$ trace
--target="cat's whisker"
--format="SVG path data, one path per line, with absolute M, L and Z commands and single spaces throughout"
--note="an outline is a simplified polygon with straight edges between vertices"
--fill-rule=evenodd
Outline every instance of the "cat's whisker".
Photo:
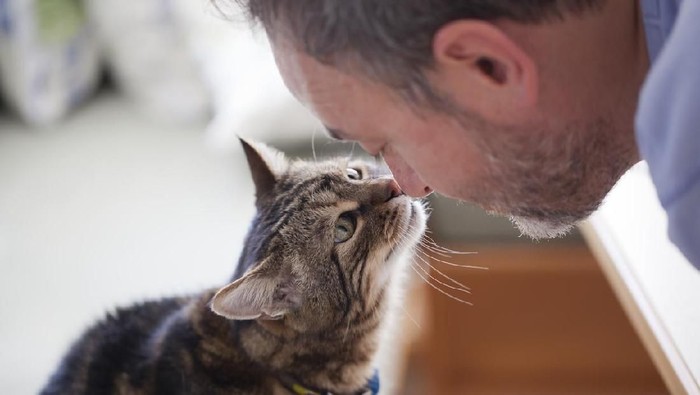
M 477 252 L 463 251 L 461 251 L 453 250 L 443 246 L 441 246 L 434 241 L 431 237 L 426 234 L 426 235 L 423 236 L 423 240 L 424 240 L 429 243 L 435 248 L 441 250 L 441 251 L 449 254 L 460 255 L 468 255 L 477 254 Z
M 472 265 L 468 265 L 458 264 L 447 261 L 428 255 L 431 259 L 447 265 L 449 266 L 467 269 L 489 270 L 489 268 L 488 267 Z
M 450 258 L 450 255 L 433 250 L 429 245 L 423 244 L 421 241 L 421 246 L 430 252 L 430 253 L 423 251 L 423 254 L 434 261 L 442 263 L 449 266 L 462 268 L 465 269 L 470 269 L 487 270 L 490 269 L 484 266 L 468 265 L 446 261 L 446 260 L 438 258 L 430 254 L 431 253 L 447 258 Z
M 416 270 L 415 266 L 411 265 L 411 267 L 418 276 L 430 286 L 437 291 L 450 298 L 458 302 L 469 305 L 473 305 L 472 303 L 459 298 L 454 296 L 443 290 L 432 283 L 428 280 Z
M 437 269 L 422 257 L 418 255 L 416 255 L 419 259 L 425 263 L 432 270 L 438 273 L 446 279 L 455 284 L 456 286 L 448 284 L 440 280 L 431 274 L 422 266 L 416 262 L 416 266 L 417 266 L 429 277 L 439 283 L 451 289 L 462 292 L 470 294 L 471 290 L 465 285 L 456 280 Z
M 444 273 L 431 264 L 424 258 L 418 254 L 414 255 L 419 258 L 422 261 L 429 267 L 430 267 L 432 271 L 434 271 L 443 277 L 448 280 L 462 289 L 466 292 L 470 293 L 470 288 L 449 276 Z
M 455 251 L 439 245 L 431 238 L 425 233 L 420 240 L 424 245 L 429 246 L 433 250 L 438 251 L 443 253 L 460 254 L 470 254 L 473 252 L 467 252 Z
M 416 327 L 420 330 L 422 330 L 422 328 L 419 324 L 411 315 L 402 305 L 398 304 L 398 305 L 404 313 Z
M 415 229 L 415 227 L 409 224 L 407 230 L 404 234 L 399 235 L 398 242 L 397 244 L 403 248 L 405 246 L 410 244 L 414 244 L 412 241 L 407 240 L 408 238 L 405 234 L 412 233 Z M 413 249 L 417 251 L 420 250 L 420 244 L 415 244 Z M 420 243 L 420 240 L 417 241 Z
M 439 256 L 446 258 L 451 258 L 452 256 L 451 255 L 434 249 L 428 244 L 422 243 L 424 242 L 419 242 L 421 247 L 423 248 L 427 255 L 433 257 L 433 254 Z
M 430 251 L 438 255 L 445 257 L 450 257 L 450 255 L 435 249 L 433 247 L 422 240 L 419 241 L 419 242 L 421 246 Z
M 355 148 L 357 143 L 353 141 L 352 143 L 351 150 L 349 154 L 347 159 L 348 161 L 352 159 L 354 154 Z
M 415 252 L 412 260 L 410 263 L 412 270 L 424 281 L 433 288 L 452 299 L 466 304 L 473 305 L 472 303 L 457 297 L 439 287 L 429 280 L 430 279 L 439 284 L 449 289 L 468 294 L 471 294 L 470 288 L 450 277 L 432 265 L 420 255 L 422 254 L 431 259 L 435 259 L 420 248 L 426 244 L 415 244 Z M 418 258 L 434 271 L 457 286 L 450 285 L 429 273 L 415 258 Z M 407 236 L 403 234 L 399 237 L 398 244 L 401 245 L 407 243 Z M 408 230 L 410 231 L 413 227 L 409 226 Z
M 429 206 L 428 202 L 425 200 L 420 199 L 419 201 L 424 211 L 428 217 L 432 214 L 433 210 L 433 208 Z
M 444 282 L 440 280 L 431 274 L 424 268 L 419 264 L 414 262 L 414 266 L 420 269 L 427 277 L 444 286 L 450 289 L 460 292 L 470 294 L 472 293 L 467 289 L 462 288 L 451 285 Z
M 312 153 L 314 161 L 315 162 L 317 162 L 317 158 L 315 146 L 315 138 L 317 130 L 315 129 L 314 128 L 312 132 L 311 143 Z
M 440 275 L 447 280 L 451 282 L 457 286 L 447 284 L 435 277 L 429 273 L 414 259 L 412 263 L 416 263 L 420 269 L 424 271 L 424 273 L 437 282 L 447 287 L 458 291 L 467 293 L 471 293 L 470 288 L 463 284 L 455 280 L 438 269 L 436 268 L 420 255 L 421 254 L 425 255 L 428 258 L 432 258 L 424 252 L 420 247 L 420 245 L 416 245 L 415 249 L 416 253 L 412 255 L 414 258 L 418 258 L 434 271 Z M 399 245 L 406 241 L 406 237 L 402 235 L 399 239 Z
M 397 237 L 397 244 L 396 248 L 397 250 L 401 250 L 405 249 L 405 247 L 412 243 L 408 240 L 408 236 L 405 235 L 415 229 L 413 227 L 409 225 L 405 234 L 399 234 Z M 414 248 L 418 248 L 417 244 Z

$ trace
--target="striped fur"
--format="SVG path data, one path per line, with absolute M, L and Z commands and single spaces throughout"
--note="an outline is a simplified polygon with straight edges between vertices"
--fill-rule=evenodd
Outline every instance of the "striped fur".
M 263 145 L 242 141 L 256 186 L 256 214 L 246 240 L 233 281 L 217 290 L 209 290 L 197 295 L 148 302 L 117 311 L 91 328 L 73 346 L 41 394 L 288 394 L 279 381 L 283 377 L 338 394 L 355 394 L 372 374 L 373 362 L 390 301 L 388 290 L 402 269 L 402 257 L 411 252 L 424 229 L 425 215 L 422 206 L 397 192 L 392 179 L 382 176 L 373 165 L 336 160 L 319 163 L 287 160 L 281 153 Z M 339 240 L 337 230 L 341 215 L 354 219 L 355 231 L 347 241 Z

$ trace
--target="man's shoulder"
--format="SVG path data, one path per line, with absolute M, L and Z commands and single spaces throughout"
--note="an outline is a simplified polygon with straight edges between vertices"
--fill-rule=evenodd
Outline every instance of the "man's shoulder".
M 700 170 L 700 134 L 698 130 L 700 123 L 700 48 L 697 41 L 700 36 L 700 0 L 682 2 L 674 25 L 651 69 L 642 89 L 635 123 L 637 140 L 641 155 L 647 161 L 660 201 L 669 214 L 669 233 L 672 239 L 687 256 L 700 259 Z M 695 264 L 700 266 L 700 261 L 696 260 Z

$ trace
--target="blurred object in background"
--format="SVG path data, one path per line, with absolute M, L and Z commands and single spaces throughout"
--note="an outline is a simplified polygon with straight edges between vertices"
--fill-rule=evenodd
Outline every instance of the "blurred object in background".
M 4 98 L 28 123 L 46 125 L 60 120 L 95 90 L 100 72 L 99 56 L 113 77 L 117 91 L 125 94 L 135 107 L 152 119 L 166 125 L 207 123 L 206 136 L 211 146 L 228 152 L 238 150 L 237 134 L 269 142 L 293 142 L 310 135 L 310 131 L 319 129 L 320 125 L 287 91 L 278 73 L 267 41 L 262 33 L 255 37 L 244 17 L 233 10 L 222 10 L 205 0 L 139 0 L 126 7 L 120 0 L 0 0 L 0 67 Z
M 1 0 L 0 5 L 0 86 L 5 101 L 25 121 L 34 125 L 44 125 L 57 121 L 85 100 L 95 89 L 99 75 L 98 48 L 79 0 Z
M 188 28 L 180 12 L 177 0 L 142 0 L 131 2 L 126 6 L 122 0 L 87 0 L 85 4 L 89 15 L 94 26 L 101 49 L 120 90 L 124 91 L 137 105 L 145 113 L 157 120 L 174 124 L 204 121 L 209 114 L 209 98 L 196 63 L 188 46 Z
M 431 287 L 425 287 L 423 303 L 427 304 L 428 316 L 423 324 L 424 332 L 413 348 L 402 394 L 489 395 L 507 394 L 532 395 L 558 394 L 661 395 L 670 393 L 593 256 L 581 240 L 572 240 L 565 242 L 533 244 L 505 242 L 489 243 L 456 242 L 448 246 L 465 251 L 477 251 L 476 255 L 453 255 L 447 258 L 432 253 L 431 264 L 450 277 L 471 287 L 473 293 L 467 296 L 473 307 L 457 303 Z M 483 266 L 490 270 L 475 270 L 444 265 L 444 258 L 455 264 Z M 434 286 L 450 291 L 434 280 L 430 280 Z M 438 280 L 442 276 L 433 270 L 433 274 Z

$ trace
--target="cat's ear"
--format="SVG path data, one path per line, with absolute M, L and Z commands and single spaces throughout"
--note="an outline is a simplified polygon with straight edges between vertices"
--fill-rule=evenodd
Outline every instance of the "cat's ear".
M 212 299 L 210 306 L 215 313 L 230 319 L 239 320 L 266 319 L 280 319 L 289 311 L 299 306 L 300 298 L 290 281 L 286 281 L 280 275 L 269 275 L 259 270 L 254 269 L 241 278 L 221 288 Z
M 288 166 L 288 162 L 283 153 L 263 144 L 250 141 L 239 137 L 242 146 L 247 159 L 256 190 L 256 197 L 259 202 L 270 194 L 274 188 L 275 184 L 279 178 L 286 170 Z

